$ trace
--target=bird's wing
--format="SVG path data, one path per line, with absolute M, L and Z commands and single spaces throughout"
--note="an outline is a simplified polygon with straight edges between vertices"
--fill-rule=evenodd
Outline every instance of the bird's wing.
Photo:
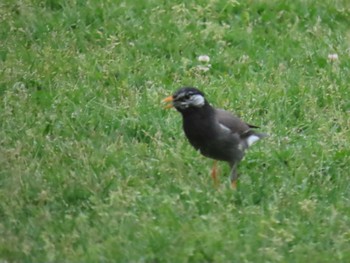
M 220 109 L 216 109 L 215 111 L 217 122 L 218 120 L 219 124 L 224 126 L 231 130 L 231 132 L 240 134 L 241 135 L 248 132 L 250 128 L 254 128 L 257 126 L 249 125 L 247 124 L 240 119 L 229 112 Z
M 215 109 L 215 113 L 217 121 L 218 121 L 221 128 L 229 130 L 233 133 L 238 133 L 241 139 L 244 139 L 248 145 L 249 146 L 250 146 L 257 141 L 263 138 L 268 136 L 267 134 L 263 133 L 258 133 L 251 129 L 254 128 L 258 128 L 258 126 L 251 125 L 244 122 L 239 118 L 235 116 L 229 112 L 219 109 Z
M 219 124 L 222 128 L 230 130 L 233 133 L 238 133 L 241 139 L 244 139 L 248 145 L 249 146 L 250 146 L 255 142 L 263 138 L 268 136 L 267 134 L 255 132 L 252 128 L 258 128 L 258 126 L 251 125 L 247 124 L 240 119 L 229 112 L 220 109 L 216 109 L 216 117 Z

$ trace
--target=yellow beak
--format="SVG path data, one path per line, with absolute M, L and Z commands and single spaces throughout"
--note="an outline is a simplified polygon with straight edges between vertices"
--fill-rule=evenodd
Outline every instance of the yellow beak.
M 166 97 L 166 98 L 161 101 L 163 102 L 172 102 L 174 100 L 173 96 L 170 96 Z M 167 105 L 163 108 L 168 109 L 173 107 L 173 104 L 172 103 Z

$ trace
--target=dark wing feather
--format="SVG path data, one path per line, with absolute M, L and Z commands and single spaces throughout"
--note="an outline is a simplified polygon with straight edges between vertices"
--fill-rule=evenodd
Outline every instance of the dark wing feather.
M 239 118 L 235 116 L 229 112 L 219 109 L 215 109 L 216 117 L 219 123 L 225 126 L 230 129 L 233 133 L 237 133 L 241 135 L 245 133 L 251 129 L 249 128 L 255 128 L 258 126 L 249 125 L 244 122 Z

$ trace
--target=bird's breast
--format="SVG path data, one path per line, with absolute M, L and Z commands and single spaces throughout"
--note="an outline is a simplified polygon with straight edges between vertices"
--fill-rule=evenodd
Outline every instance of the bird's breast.
M 219 160 L 227 161 L 231 161 L 234 159 L 240 159 L 243 153 L 243 149 L 240 148 L 240 142 L 238 134 L 226 133 L 220 132 L 220 128 L 217 126 L 215 122 L 206 121 L 202 121 L 198 118 L 193 120 L 189 119 L 183 121 L 183 126 L 185 134 L 191 145 L 203 155 L 207 157 Z
M 184 119 L 183 126 L 184 131 L 186 136 L 191 144 L 197 149 L 199 149 L 204 146 L 210 142 L 215 138 L 216 134 L 215 125 L 213 125 L 210 121 L 206 120 L 201 120 L 200 118 L 194 119 L 186 118 L 188 119 Z

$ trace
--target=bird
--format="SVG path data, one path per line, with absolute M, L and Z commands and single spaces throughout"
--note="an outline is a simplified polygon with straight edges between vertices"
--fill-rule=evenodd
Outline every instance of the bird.
M 252 144 L 261 139 L 269 135 L 257 132 L 254 130 L 260 127 L 248 124 L 233 114 L 225 110 L 216 108 L 210 105 L 206 98 L 204 93 L 195 87 L 181 87 L 174 94 L 163 99 L 163 103 L 168 103 L 164 108 L 170 108 L 174 107 L 182 116 L 182 124 L 184 132 L 190 144 L 204 156 L 215 160 L 211 173 L 211 176 L 215 185 L 218 185 L 217 168 L 217 161 L 224 161 L 228 163 L 230 167 L 230 179 L 232 188 L 236 188 L 238 179 L 237 166 L 244 156 L 246 151 Z

